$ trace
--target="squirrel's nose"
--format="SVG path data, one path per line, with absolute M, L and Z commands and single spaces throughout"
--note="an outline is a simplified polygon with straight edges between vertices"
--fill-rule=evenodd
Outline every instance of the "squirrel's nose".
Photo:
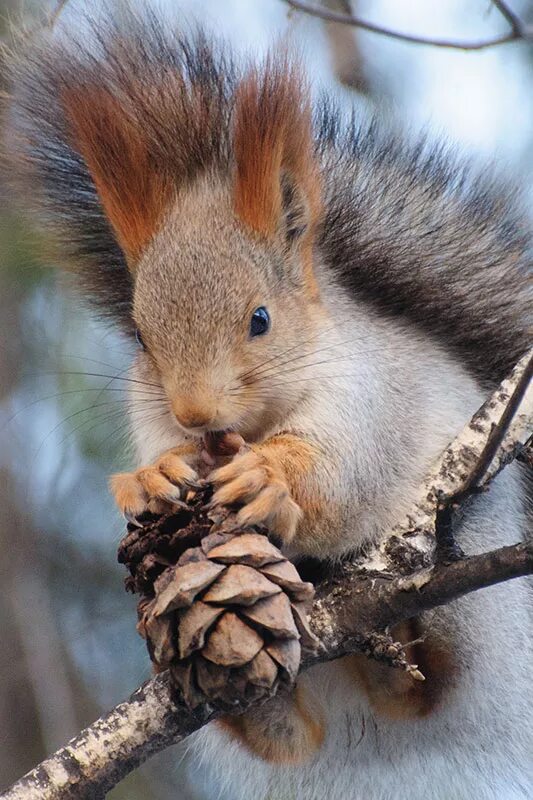
M 172 406 L 174 414 L 178 422 L 183 428 L 192 429 L 205 428 L 212 422 L 215 416 L 214 412 L 206 406 L 204 407 L 188 405 L 186 406 L 174 400 Z

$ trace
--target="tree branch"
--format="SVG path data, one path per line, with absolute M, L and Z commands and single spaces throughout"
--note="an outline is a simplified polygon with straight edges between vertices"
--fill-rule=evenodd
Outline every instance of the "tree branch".
M 387 663 L 410 670 L 414 677 L 423 677 L 402 658 L 402 648 L 386 636 L 388 627 L 476 590 L 533 572 L 533 542 L 517 544 L 446 563 L 436 563 L 436 511 L 487 484 L 520 450 L 520 446 L 529 441 L 533 427 L 533 392 L 531 386 L 532 352 L 528 352 L 437 461 L 427 477 L 409 514 L 385 536 L 378 548 L 342 566 L 318 585 L 309 623 L 323 646 L 304 658 L 302 669 L 355 652 L 376 653 L 376 642 L 385 643 L 378 655 Z M 171 694 L 168 673 L 163 673 L 144 684 L 127 700 L 102 717 L 1 795 L 1 800 L 99 800 L 114 785 L 152 755 L 180 741 L 229 709 L 214 702 L 190 711 L 178 696 Z M 243 713 L 251 704 L 243 701 L 231 708 L 232 713 Z M 477 471 L 478 476 L 474 487 L 472 477 Z
M 523 37 L 523 23 L 516 13 L 510 9 L 507 3 L 502 0 L 491 0 L 492 4 L 508 22 L 512 30 L 518 38 Z
M 98 800 L 130 772 L 154 754 L 182 740 L 206 724 L 227 712 L 227 707 L 216 703 L 190 711 L 171 690 L 167 671 L 145 683 L 128 699 L 91 725 L 60 750 L 15 784 L 1 796 L 2 800 Z M 421 576 L 397 579 L 393 581 L 362 576 L 353 564 L 344 565 L 340 573 L 325 580 L 319 587 L 310 618 L 313 629 L 321 640 L 322 650 L 304 658 L 302 669 L 355 652 L 366 652 L 372 632 L 448 602 L 472 591 L 533 572 L 533 545 L 517 544 L 434 568 Z M 251 704 L 243 702 L 233 709 L 233 713 L 243 713 Z
M 284 0 L 290 8 L 321 19 L 327 22 L 333 22 L 355 27 L 390 38 L 408 43 L 432 46 L 436 47 L 469 51 L 476 51 L 521 40 L 529 42 L 533 41 L 533 26 L 524 24 L 508 7 L 506 3 L 496 0 L 492 0 L 494 5 L 510 24 L 512 29 L 507 33 L 485 39 L 459 41 L 446 38 L 437 38 L 414 35 L 400 32 L 362 19 L 351 14 L 342 14 L 316 5 L 312 5 L 302 0 Z
M 523 401 L 533 378 L 533 354 L 528 359 L 521 362 L 523 369 L 519 366 L 510 380 L 513 389 L 506 394 L 507 388 L 505 380 L 502 385 L 504 389 L 504 397 L 500 392 L 499 402 L 505 405 L 498 420 L 494 422 L 486 444 L 462 491 L 466 493 L 473 488 L 479 488 L 487 483 L 503 466 L 503 459 L 509 453 L 503 442 L 506 438 L 508 445 L 520 440 L 520 434 L 527 430 L 527 410 L 523 409 L 520 415 L 516 415 Z M 497 464 L 493 463 L 497 453 L 500 448 L 500 458 Z M 525 421 L 526 425 L 519 431 L 518 429 Z M 488 412 L 484 405 L 482 413 Z M 479 411 L 476 417 L 476 424 L 479 417 Z

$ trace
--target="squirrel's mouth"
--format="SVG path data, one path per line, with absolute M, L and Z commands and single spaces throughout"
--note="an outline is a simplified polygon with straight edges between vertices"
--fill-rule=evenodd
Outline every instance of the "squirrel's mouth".
M 226 434 L 237 433 L 241 433 L 240 429 L 242 421 L 238 420 L 229 425 L 223 426 L 220 425 L 220 421 L 216 421 L 212 424 L 207 424 L 195 426 L 185 426 L 177 420 L 176 421 L 179 427 L 188 437 L 199 438 L 204 438 L 207 436 L 222 439 Z
M 220 438 L 227 434 L 238 434 L 250 443 L 260 440 L 264 433 L 264 420 L 249 409 L 243 409 L 238 415 L 231 413 L 233 409 L 225 411 L 218 411 L 212 420 L 188 420 L 173 412 L 174 421 L 180 432 L 188 438 L 198 440 L 206 436 Z

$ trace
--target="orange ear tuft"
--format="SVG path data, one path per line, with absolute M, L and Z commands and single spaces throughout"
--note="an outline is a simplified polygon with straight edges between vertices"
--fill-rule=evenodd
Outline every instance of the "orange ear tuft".
M 64 89 L 61 98 L 66 117 L 71 127 L 75 146 L 85 161 L 95 185 L 105 213 L 125 254 L 131 269 L 153 235 L 171 198 L 171 184 L 157 167 L 151 155 L 149 145 L 135 121 L 117 98 L 107 91 L 94 85 Z
M 320 184 L 314 152 L 310 103 L 306 89 L 294 68 L 284 56 L 276 60 L 270 60 L 262 73 L 254 71 L 239 84 L 236 95 L 234 141 L 236 172 L 234 199 L 236 213 L 245 224 L 261 235 L 270 238 L 278 232 L 284 208 L 284 180 L 288 180 L 298 191 L 305 206 L 307 228 L 312 228 L 317 219 L 320 208 Z

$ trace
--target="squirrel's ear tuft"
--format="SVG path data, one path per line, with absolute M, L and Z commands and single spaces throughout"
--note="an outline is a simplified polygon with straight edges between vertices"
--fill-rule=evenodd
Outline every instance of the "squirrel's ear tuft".
M 281 234 L 289 244 L 299 241 L 309 243 L 320 211 L 321 199 L 319 174 L 314 151 L 311 108 L 307 90 L 295 67 L 282 55 L 279 59 L 269 59 L 263 71 L 253 71 L 237 86 L 235 112 L 234 143 L 236 166 L 234 201 L 236 213 L 245 225 L 266 238 L 274 239 Z
M 73 140 L 73 145 L 83 158 L 91 175 L 105 213 L 131 270 L 135 268 L 136 261 L 156 230 L 166 207 L 171 200 L 172 185 L 154 162 L 146 136 L 135 118 L 120 100 L 106 89 L 93 85 L 82 85 L 63 89 L 60 99 Z

